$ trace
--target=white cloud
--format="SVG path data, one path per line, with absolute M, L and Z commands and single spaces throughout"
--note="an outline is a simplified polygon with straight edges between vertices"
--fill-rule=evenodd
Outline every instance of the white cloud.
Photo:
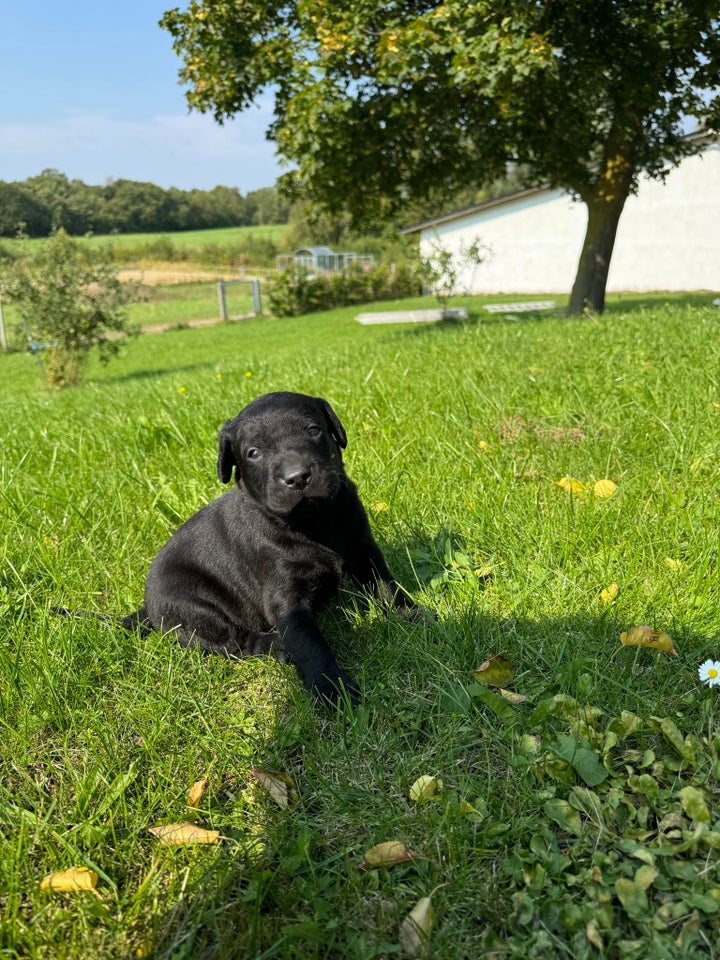
M 23 180 L 49 166 L 88 183 L 103 183 L 108 177 L 151 181 L 165 187 L 208 189 L 217 184 L 238 186 L 243 192 L 272 184 L 281 171 L 274 155 L 274 145 L 265 140 L 264 132 L 272 118 L 271 102 L 267 100 L 258 108 L 253 108 L 221 127 L 210 116 L 194 113 L 183 115 L 159 115 L 136 120 L 120 119 L 112 114 L 74 110 L 50 122 L 26 123 L 0 123 L 0 180 Z

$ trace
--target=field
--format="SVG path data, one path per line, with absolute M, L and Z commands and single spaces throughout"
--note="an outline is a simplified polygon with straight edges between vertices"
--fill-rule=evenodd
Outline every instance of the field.
M 211 245 L 221 247 L 245 243 L 249 237 L 281 243 L 288 228 L 286 224 L 268 224 L 251 226 L 170 232 L 166 234 L 148 233 L 101 235 L 79 238 L 84 243 L 95 246 L 109 243 L 118 248 L 138 248 L 156 243 L 160 239 L 166 239 L 179 248 L 197 248 Z M 22 241 L 33 247 L 46 242 L 43 238 Z M 2 239 L 2 245 L 11 248 L 20 241 Z
M 720 939 L 720 743 L 717 688 L 701 683 L 699 665 L 720 658 L 718 587 L 720 372 L 720 311 L 700 296 L 612 299 L 603 317 L 530 316 L 517 320 L 484 313 L 481 300 L 467 300 L 469 322 L 361 328 L 351 308 L 294 319 L 262 319 L 135 338 L 109 366 L 91 366 L 87 385 L 57 395 L 46 392 L 36 361 L 24 354 L 0 355 L 2 437 L 0 628 L 0 958 L 370 958 L 390 956 L 554 958 L 705 958 L 717 956 Z M 333 713 L 310 702 L 290 668 L 260 658 L 232 664 L 181 649 L 167 635 L 141 639 L 94 620 L 63 621 L 49 613 L 51 603 L 113 613 L 138 608 L 148 562 L 179 522 L 222 492 L 215 470 L 217 428 L 252 397 L 281 388 L 327 396 L 348 428 L 346 464 L 366 503 L 375 533 L 396 575 L 437 620 L 404 623 L 348 589 L 321 621 L 341 664 L 362 681 L 362 706 Z M 179 822 L 218 831 L 215 843 L 166 845 L 149 829 Z M 72 868 L 76 884 L 98 875 L 95 890 L 51 890 L 42 878 Z M 391 848 L 386 865 L 369 867 L 365 854 L 387 840 L 406 845 Z M 189 806 L 190 787 L 207 778 L 205 793 Z M 420 900 L 420 929 L 404 921 Z

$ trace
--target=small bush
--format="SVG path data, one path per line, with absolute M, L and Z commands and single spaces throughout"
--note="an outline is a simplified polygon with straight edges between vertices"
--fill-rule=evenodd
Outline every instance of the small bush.
M 120 282 L 111 263 L 111 251 L 106 248 L 91 249 L 78 243 L 61 230 L 34 254 L 22 257 L 9 269 L 4 286 L 9 298 L 17 303 L 21 317 L 35 339 L 45 344 L 42 357 L 49 385 L 58 388 L 72 386 L 80 382 L 84 365 L 91 349 L 97 348 L 101 360 L 106 361 L 117 352 L 121 335 L 131 333 L 124 308 L 130 297 L 128 287 Z
M 268 299 L 271 311 L 276 316 L 297 316 L 316 311 L 381 300 L 397 299 L 418 294 L 421 285 L 410 264 L 402 262 L 398 264 L 381 264 L 368 269 L 358 263 L 351 263 L 343 272 L 328 274 L 313 274 L 304 266 L 294 264 L 271 281 L 268 291 Z

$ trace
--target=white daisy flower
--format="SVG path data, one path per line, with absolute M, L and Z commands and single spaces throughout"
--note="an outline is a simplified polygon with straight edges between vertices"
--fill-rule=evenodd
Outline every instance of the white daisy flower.
M 720 685 L 720 661 L 708 660 L 701 664 L 698 670 L 699 676 L 701 681 L 709 686 L 713 686 Z

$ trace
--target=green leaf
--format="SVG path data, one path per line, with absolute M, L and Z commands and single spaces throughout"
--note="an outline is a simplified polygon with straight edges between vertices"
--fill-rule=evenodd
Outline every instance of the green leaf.
M 642 920 L 648 918 L 649 908 L 648 899 L 644 887 L 633 879 L 623 878 L 619 878 L 615 884 L 615 891 L 624 909 L 633 920 Z
M 703 795 L 702 791 L 692 786 L 686 786 L 680 792 L 681 803 L 685 812 L 692 820 L 709 825 L 710 823 L 710 813 Z
M 670 718 L 665 718 L 651 717 L 651 723 L 655 728 L 660 730 L 664 736 L 676 751 L 683 761 L 692 766 L 696 766 L 696 746 L 691 738 L 684 738 L 677 726 Z
M 467 714 L 471 706 L 471 699 L 467 689 L 463 684 L 458 683 L 450 686 L 441 691 L 439 699 L 439 707 L 442 712 L 453 715 L 462 715 Z
M 502 688 L 508 686 L 514 678 L 516 670 L 515 664 L 504 654 L 494 654 L 489 657 L 477 668 L 473 672 L 477 682 L 483 686 L 496 687 Z
M 608 772 L 602 764 L 595 752 L 569 736 L 561 736 L 549 747 L 559 757 L 571 765 L 579 777 L 590 787 L 596 786 L 603 782 L 608 776 Z
M 501 696 L 495 693 L 491 690 L 478 684 L 472 684 L 468 686 L 467 691 L 473 698 L 479 700 L 493 712 L 501 721 L 506 728 L 513 726 L 518 723 L 518 716 L 516 712 L 509 702 Z
M 546 814 L 565 831 L 579 837 L 582 832 L 582 822 L 579 813 L 566 801 L 558 798 L 554 798 L 547 801 L 544 805 L 544 809 Z
M 691 893 L 685 896 L 685 900 L 689 907 L 698 909 L 705 913 L 717 913 L 720 909 L 720 901 L 716 898 L 709 894 L 703 894 L 704 893 Z

